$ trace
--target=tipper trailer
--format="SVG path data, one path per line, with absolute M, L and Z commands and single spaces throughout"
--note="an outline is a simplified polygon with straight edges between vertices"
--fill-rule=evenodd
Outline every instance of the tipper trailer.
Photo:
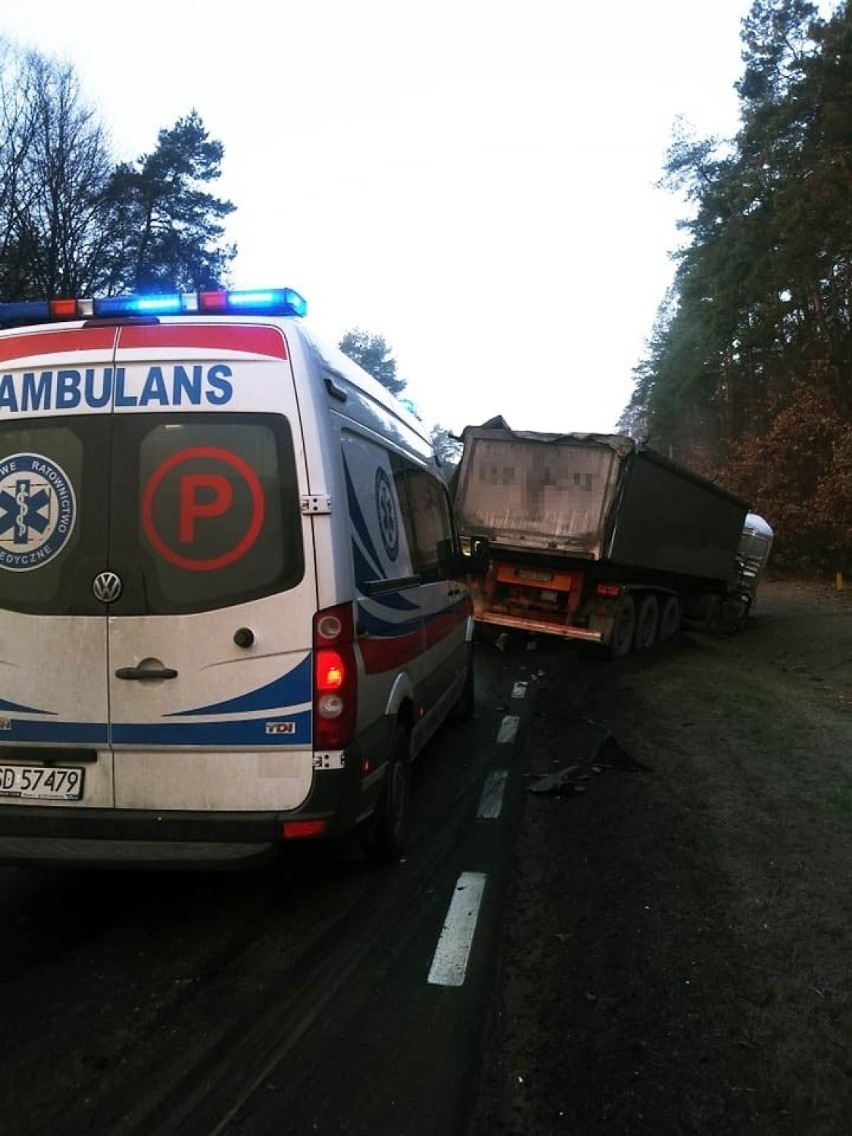
M 460 529 L 470 548 L 475 620 L 480 623 L 601 643 L 616 657 L 671 637 L 684 622 L 709 628 L 737 629 L 746 622 L 772 544 L 772 530 L 762 518 L 750 513 L 747 502 L 624 435 L 554 434 L 511 430 L 501 418 L 463 431 L 463 454 L 454 481 L 455 507 Z

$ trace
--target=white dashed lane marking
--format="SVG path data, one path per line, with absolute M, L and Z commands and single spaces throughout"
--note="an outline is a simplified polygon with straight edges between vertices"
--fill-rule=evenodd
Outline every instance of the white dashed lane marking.
M 433 959 L 427 982 L 434 985 L 459 987 L 464 983 L 469 957 L 487 877 L 485 873 L 473 872 L 463 872 L 458 879 Z
M 498 770 L 490 773 L 484 786 L 477 813 L 477 818 L 490 819 L 499 818 L 501 812 L 508 772 L 507 770 Z
M 520 721 L 520 717 L 515 715 L 506 715 L 501 722 L 496 741 L 501 744 L 508 744 L 514 742 L 516 737 Z
M 427 981 L 433 985 L 458 987 L 463 985 L 485 887 L 487 874 L 478 872 L 463 872 L 458 879 L 433 958 Z M 509 770 L 496 770 L 489 774 L 484 785 L 476 818 L 493 819 L 500 817 Z M 512 744 L 516 739 L 520 723 L 520 715 L 505 715 L 501 722 L 496 739 L 498 744 Z M 520 699 L 526 697 L 528 684 L 522 681 L 514 682 L 511 698 Z

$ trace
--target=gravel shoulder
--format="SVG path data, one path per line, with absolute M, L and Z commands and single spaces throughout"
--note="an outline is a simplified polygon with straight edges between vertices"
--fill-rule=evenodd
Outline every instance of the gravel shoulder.
M 847 1131 L 852 1100 L 852 1043 L 849 880 L 852 876 L 852 594 L 816 584 L 767 581 L 748 629 L 733 638 L 686 633 L 670 644 L 608 664 L 558 648 L 544 651 L 535 725 L 526 758 L 526 783 L 514 881 L 500 956 L 500 980 L 469 1134 L 674 1134 L 834 1136 Z M 560 787 L 539 778 L 562 773 Z

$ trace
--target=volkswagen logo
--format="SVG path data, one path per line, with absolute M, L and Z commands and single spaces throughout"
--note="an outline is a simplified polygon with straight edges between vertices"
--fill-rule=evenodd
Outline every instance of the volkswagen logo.
M 92 588 L 95 598 L 104 603 L 111 603 L 117 600 L 121 594 L 123 586 L 120 578 L 115 572 L 105 571 L 98 574 L 93 581 Z

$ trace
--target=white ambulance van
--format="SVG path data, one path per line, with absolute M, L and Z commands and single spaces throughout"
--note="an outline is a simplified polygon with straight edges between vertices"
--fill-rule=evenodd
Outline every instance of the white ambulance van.
M 288 841 L 358 830 L 375 858 L 398 857 L 407 833 L 411 762 L 445 719 L 472 714 L 472 612 L 448 493 L 422 425 L 383 387 L 337 350 L 319 346 L 303 322 L 305 301 L 290 289 L 0 305 L 0 864 L 238 866 L 270 858 Z

